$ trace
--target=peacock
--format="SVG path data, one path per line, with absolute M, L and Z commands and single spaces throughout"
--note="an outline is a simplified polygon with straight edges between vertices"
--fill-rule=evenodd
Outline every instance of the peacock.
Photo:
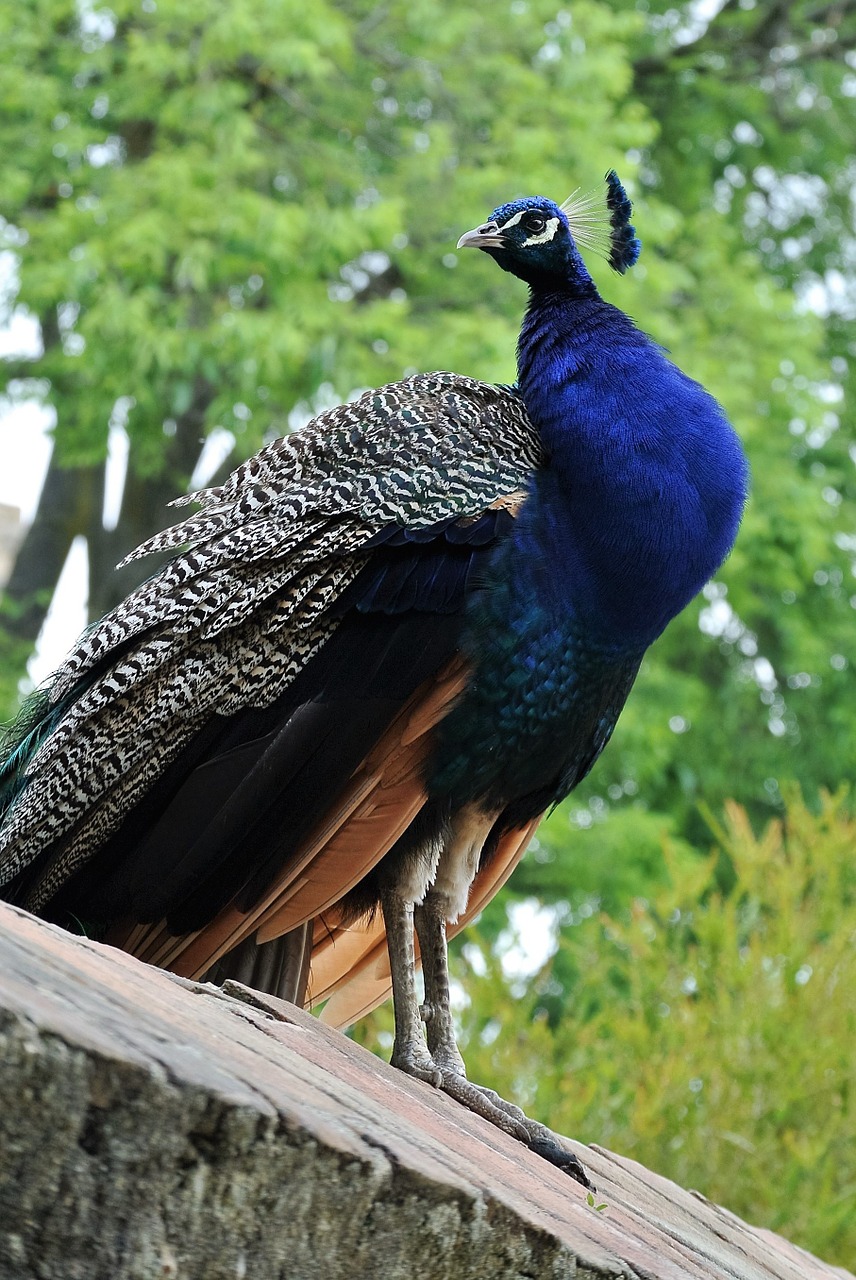
M 345 1027 L 393 993 L 395 1066 L 446 1091 L 585 1181 L 583 1169 L 515 1106 L 467 1080 L 451 1017 L 447 938 L 475 916 L 510 876 L 542 817 L 584 778 L 609 740 L 647 648 L 720 566 L 734 543 L 747 492 L 747 467 L 738 438 L 716 401 L 597 290 L 579 248 L 600 249 L 619 274 L 635 264 L 640 249 L 625 188 L 611 170 L 600 212 L 593 197 L 512 199 L 459 239 L 457 249 L 479 249 L 530 289 L 517 347 L 517 383 L 494 386 L 451 372 L 421 373 L 364 394 L 261 449 L 221 484 L 176 500 L 198 508 L 127 558 L 171 550 L 174 557 L 84 635 L 48 685 L 31 697 L 6 739 L 0 782 L 0 878 L 5 899 L 188 978 L 237 979 L 305 1006 L 324 1003 L 324 1019 Z

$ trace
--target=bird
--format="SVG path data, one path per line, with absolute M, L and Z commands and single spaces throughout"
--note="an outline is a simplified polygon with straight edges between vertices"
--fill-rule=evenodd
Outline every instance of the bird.
M 597 192 L 558 203 L 541 196 L 512 199 L 459 239 L 457 250 L 477 249 L 528 287 L 513 385 L 494 385 L 452 372 L 417 373 L 326 411 L 243 462 L 222 484 L 175 500 L 196 509 L 127 557 L 169 552 L 172 558 L 84 635 L 51 680 L 31 696 L 5 737 L 0 775 L 0 897 L 190 979 L 237 980 L 321 1011 L 332 1025 L 347 1026 L 393 993 L 393 1066 L 446 1092 L 588 1184 L 582 1165 L 512 1103 L 468 1080 L 451 1014 L 447 940 L 478 913 L 510 876 L 544 815 L 585 778 L 609 740 L 648 647 L 719 569 L 734 543 L 748 491 L 747 464 L 738 437 L 718 402 L 622 311 L 602 298 L 581 251 L 598 251 L 623 275 L 641 252 L 627 191 L 612 169 Z

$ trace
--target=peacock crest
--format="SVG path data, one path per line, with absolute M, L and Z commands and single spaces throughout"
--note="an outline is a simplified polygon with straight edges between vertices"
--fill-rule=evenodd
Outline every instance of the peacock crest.
M 617 273 L 623 274 L 637 262 L 641 249 L 641 243 L 631 222 L 632 204 L 615 170 L 611 168 L 605 176 L 605 188 L 601 185 L 585 193 L 578 188 L 560 206 L 567 218 L 569 227 L 577 243 L 600 254 Z

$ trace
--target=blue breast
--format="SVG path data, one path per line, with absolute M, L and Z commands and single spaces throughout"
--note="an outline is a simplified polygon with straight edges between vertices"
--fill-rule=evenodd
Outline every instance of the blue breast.
M 510 539 L 497 552 L 487 581 L 471 602 L 462 647 L 472 664 L 473 675 L 461 699 L 438 728 L 429 782 L 431 792 L 448 796 L 454 807 L 476 799 L 498 810 L 537 791 L 539 798 L 531 817 L 567 794 L 588 771 L 609 739 L 642 657 L 610 644 L 600 645 L 566 608 L 557 607 L 556 599 L 543 590 L 546 564 L 520 557 L 518 545 Z
M 609 738 L 645 650 L 718 568 L 733 544 L 745 499 L 748 472 L 737 437 L 714 398 L 677 368 L 626 316 L 596 298 L 570 303 L 566 297 L 534 295 L 523 327 L 519 350 L 520 389 L 549 456 L 508 538 L 496 551 L 481 590 L 471 599 L 464 646 L 474 673 L 466 693 L 440 727 L 431 773 L 431 790 L 450 794 L 457 803 L 485 797 L 499 806 L 533 791 L 549 804 L 565 795 L 586 773 Z

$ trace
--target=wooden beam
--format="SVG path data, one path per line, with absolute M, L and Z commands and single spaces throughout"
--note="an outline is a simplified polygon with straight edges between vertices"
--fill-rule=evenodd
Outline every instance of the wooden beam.
M 393 1070 L 339 1034 L 293 1007 L 232 984 L 226 991 L 176 978 L 107 947 L 77 938 L 0 903 L 0 1276 L 26 1280 L 242 1280 L 375 1280 L 520 1280 L 521 1276 L 566 1280 L 855 1280 L 634 1163 L 600 1148 L 572 1144 L 597 1184 L 601 1213 L 591 1206 L 579 1185 L 442 1094 Z

